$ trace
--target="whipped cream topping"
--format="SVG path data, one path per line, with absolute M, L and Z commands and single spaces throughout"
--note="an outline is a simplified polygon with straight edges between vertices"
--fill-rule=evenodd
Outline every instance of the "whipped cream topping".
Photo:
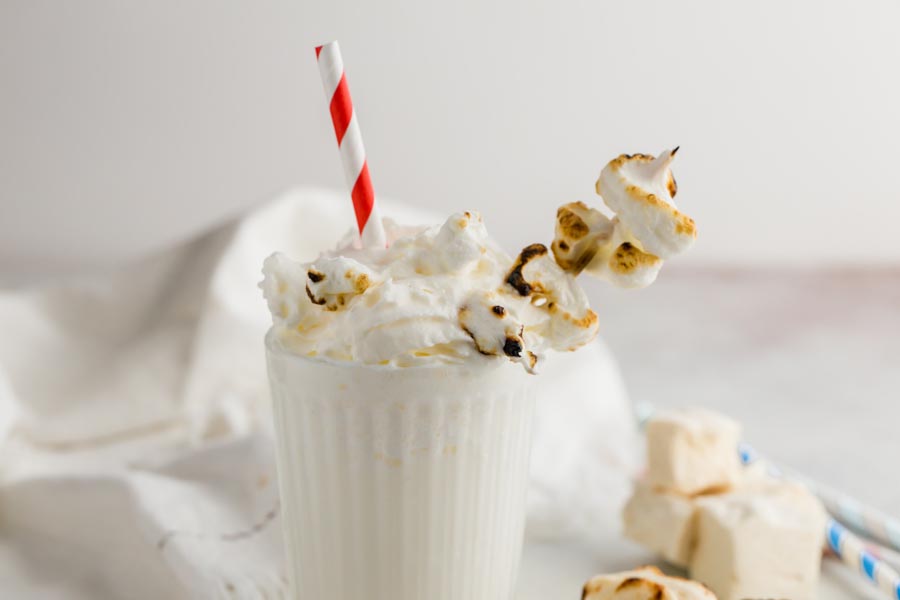
M 528 246 L 513 260 L 490 237 L 478 212 L 455 213 L 440 227 L 402 227 L 385 218 L 388 248 L 360 248 L 355 232 L 350 231 L 336 249 L 309 263 L 299 263 L 278 252 L 265 260 L 262 288 L 273 317 L 273 333 L 284 348 L 302 355 L 333 360 L 399 367 L 484 360 L 488 357 L 505 357 L 534 372 L 547 350 L 572 351 L 591 341 L 597 334 L 598 318 L 574 277 L 583 271 L 625 288 L 645 287 L 655 280 L 665 260 L 686 250 L 697 236 L 694 221 L 677 210 L 673 200 L 677 190 L 670 166 L 678 148 L 655 157 L 641 154 L 619 156 L 606 164 L 595 186 L 612 215 L 577 201 L 563 206 L 557 212 L 555 237 L 550 250 L 540 243 Z
M 664 260 L 684 252 L 694 243 L 697 233 L 694 221 L 677 209 L 674 202 L 677 186 L 671 171 L 671 165 L 678 148 L 663 152 L 657 157 L 641 154 L 619 156 L 604 167 L 596 184 L 596 190 L 614 216 L 609 216 L 580 202 L 565 205 L 558 210 L 555 237 L 552 248 L 557 261 L 567 272 L 577 274 L 583 271 L 624 288 L 646 287 L 656 279 Z
M 478 212 L 454 213 L 440 228 L 403 228 L 385 218 L 389 247 L 385 249 L 362 249 L 354 246 L 351 233 L 337 251 L 326 253 L 311 263 L 299 263 L 278 252 L 265 261 L 261 286 L 273 317 L 275 333 L 282 346 L 301 355 L 376 365 L 403 367 L 440 363 L 461 363 L 503 356 L 534 372 L 547 350 L 573 350 L 593 340 L 598 330 L 598 316 L 590 309 L 587 297 L 570 273 L 561 268 L 544 245 L 529 245 L 514 261 L 490 237 Z

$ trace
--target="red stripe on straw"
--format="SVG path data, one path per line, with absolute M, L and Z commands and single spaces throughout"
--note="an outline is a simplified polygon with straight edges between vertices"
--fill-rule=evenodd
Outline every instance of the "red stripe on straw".
M 368 169 L 367 162 L 364 162 L 362 169 L 355 183 L 351 192 L 352 199 L 359 230 L 362 232 L 368 220 L 374 205 L 374 193 Z
M 343 70 L 339 47 L 336 41 L 316 48 L 316 53 L 326 93 L 332 95 L 327 100 L 345 171 L 345 177 L 350 188 L 352 201 L 363 247 L 386 247 L 386 237 L 381 221 L 370 176 L 360 131 L 358 126 L 349 127 L 355 116 L 346 77 Z M 334 76 L 339 74 L 340 78 L 336 88 L 332 89 Z M 330 51 L 321 54 L 326 45 Z M 343 143 L 346 136 L 347 144 Z
M 330 104 L 330 110 L 335 131 L 339 145 L 340 145 L 352 118 L 352 113 L 353 109 L 349 91 L 349 87 L 346 80 L 346 76 L 342 74 L 341 78 Z

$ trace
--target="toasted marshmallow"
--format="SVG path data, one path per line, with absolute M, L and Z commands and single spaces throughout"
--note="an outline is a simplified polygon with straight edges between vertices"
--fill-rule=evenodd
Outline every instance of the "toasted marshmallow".
M 542 244 L 533 244 L 523 249 L 506 278 L 506 283 L 521 296 L 530 298 L 531 306 L 545 314 L 545 319 L 530 328 L 548 342 L 554 350 L 570 351 L 582 346 L 595 338 L 599 329 L 597 313 L 590 309 L 588 298 L 573 276 L 567 273 L 556 263 Z
M 602 257 L 608 255 L 612 240 L 614 229 L 614 222 L 600 211 L 591 208 L 582 202 L 574 202 L 560 207 L 557 212 L 554 241 L 551 246 L 556 262 L 566 271 L 576 276 L 589 265 L 599 253 Z
M 460 327 L 472 338 L 479 352 L 486 355 L 505 356 L 514 362 L 524 362 L 526 369 L 531 371 L 535 368 L 538 357 L 533 351 L 527 348 L 524 336 L 524 325 L 516 319 L 509 309 L 502 304 L 503 299 L 494 294 L 479 292 L 469 296 L 459 310 Z
M 716 596 L 702 584 L 694 581 L 664 575 L 657 567 L 646 566 L 630 571 L 613 574 L 595 576 L 584 585 L 582 600 L 716 600 Z
M 609 248 L 609 252 L 603 256 L 602 264 L 595 261 L 587 267 L 589 272 L 621 288 L 639 288 L 648 286 L 655 281 L 664 262 L 656 256 L 645 252 L 641 248 L 639 242 L 632 237 L 617 218 L 614 221 L 614 233 Z
M 690 561 L 695 541 L 695 520 L 696 506 L 691 498 L 672 493 L 655 490 L 645 482 L 638 481 L 623 511 L 624 533 L 628 538 L 659 554 L 668 561 L 677 566 L 686 568 Z
M 654 416 L 647 424 L 647 457 L 648 463 L 647 482 L 654 487 L 686 495 L 730 488 L 740 481 L 742 473 L 737 447 L 740 440 L 741 429 L 738 423 L 722 415 L 699 408 L 666 411 Z
M 290 330 L 294 336 L 304 339 L 321 333 L 321 328 L 327 326 L 327 319 L 322 319 L 319 307 L 311 303 L 306 290 L 307 274 L 305 265 L 292 260 L 282 253 L 274 253 L 265 260 L 264 267 L 268 275 L 261 284 L 262 289 L 275 323 L 285 330 Z
M 779 481 L 770 481 L 762 485 L 755 485 L 727 494 L 699 497 L 697 501 L 697 544 L 690 563 L 690 575 L 713 589 L 721 600 L 739 600 L 747 598 L 789 598 L 793 600 L 811 600 L 815 598 L 827 517 L 825 510 L 818 499 L 800 485 Z
M 372 270 L 352 258 L 340 257 L 331 258 L 322 258 L 311 264 L 308 269 L 306 290 L 310 300 L 314 304 L 323 306 L 328 310 L 338 310 L 347 305 L 347 299 L 362 294 L 372 285 L 375 275 Z
M 661 259 L 644 251 L 640 243 L 624 226 L 618 217 L 610 219 L 598 210 L 589 207 L 583 203 L 577 202 L 561 206 L 557 213 L 556 231 L 552 249 L 557 263 L 566 271 L 576 275 L 583 271 L 623 288 L 636 288 L 645 287 L 654 282 L 663 264 Z
M 693 244 L 697 235 L 696 226 L 691 218 L 677 210 L 673 200 L 677 189 L 670 167 L 677 149 L 661 153 L 657 158 L 644 154 L 622 155 L 609 162 L 603 170 L 596 184 L 596 190 L 606 204 L 618 217 L 623 225 L 638 242 L 642 251 L 663 259 L 667 259 L 685 251 Z

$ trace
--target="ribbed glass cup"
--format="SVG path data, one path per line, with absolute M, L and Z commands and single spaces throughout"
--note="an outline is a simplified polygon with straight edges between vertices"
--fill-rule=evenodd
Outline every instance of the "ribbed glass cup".
M 477 365 L 397 368 L 341 363 L 302 357 L 281 349 L 270 333 L 265 340 L 278 443 L 277 456 L 289 580 L 295 600 L 509 600 L 513 596 L 523 540 L 525 504 L 534 406 L 534 387 L 523 369 L 504 360 L 485 360 Z

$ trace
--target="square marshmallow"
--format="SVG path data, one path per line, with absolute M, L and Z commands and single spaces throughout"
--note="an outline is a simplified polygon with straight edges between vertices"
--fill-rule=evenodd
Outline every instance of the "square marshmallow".
M 591 579 L 584 587 L 582 598 L 587 600 L 716 600 L 715 596 L 700 583 L 676 577 L 665 576 L 657 567 L 645 566 L 631 571 L 606 575 L 599 575 Z
M 623 509 L 624 532 L 626 537 L 659 554 L 668 561 L 677 566 L 686 568 L 689 564 L 695 536 L 695 503 L 691 498 L 672 493 L 654 490 L 646 482 L 640 481 L 635 484 L 634 492 Z
M 710 411 L 695 408 L 666 411 L 652 417 L 647 426 L 647 459 L 648 463 L 647 482 L 654 487 L 686 495 L 729 488 L 738 483 L 741 469 L 737 448 L 741 433 L 739 424 L 728 418 Z
M 746 598 L 789 598 L 793 600 L 813 600 L 819 572 L 827 517 L 823 506 L 810 492 L 800 485 L 783 482 L 769 482 L 726 494 L 697 498 L 697 542 L 690 564 L 691 577 L 709 586 L 721 600 L 740 600 Z

